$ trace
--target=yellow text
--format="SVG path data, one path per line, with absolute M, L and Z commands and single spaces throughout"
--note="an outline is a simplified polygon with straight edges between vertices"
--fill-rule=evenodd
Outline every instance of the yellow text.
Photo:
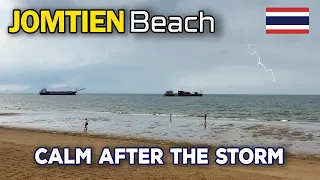
M 119 9 L 117 15 L 115 11 L 116 10 L 108 9 L 58 9 L 53 12 L 48 9 L 43 9 L 38 12 L 36 10 L 30 9 L 23 11 L 14 8 L 13 13 L 13 21 L 12 26 L 8 26 L 8 33 L 13 34 L 17 34 L 21 30 L 26 33 L 30 34 L 38 32 L 43 33 L 79 33 L 77 32 L 86 33 L 112 33 L 115 31 L 118 33 L 125 33 L 125 10 Z

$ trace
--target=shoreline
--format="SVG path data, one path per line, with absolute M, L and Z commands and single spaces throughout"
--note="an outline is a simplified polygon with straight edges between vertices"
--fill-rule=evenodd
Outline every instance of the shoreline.
M 122 135 L 124 134 L 119 135 L 107 133 L 85 133 L 77 131 L 55 130 L 46 129 L 38 128 L 22 127 L 11 125 L 0 125 L 0 132 L 2 128 L 3 129 L 19 131 L 23 132 L 46 133 L 51 134 L 64 135 L 78 137 L 98 138 L 105 139 L 111 139 L 124 141 L 137 142 L 143 142 L 147 143 L 163 145 L 164 144 L 169 144 L 175 146 L 184 146 L 189 147 L 193 146 L 202 147 L 207 147 L 211 150 L 215 150 L 216 148 L 224 146 L 225 145 L 221 145 L 206 143 L 201 143 L 179 140 L 171 140 L 158 138 L 132 136 L 130 135 Z M 318 154 L 306 153 L 307 152 L 298 153 L 294 153 L 289 151 L 288 152 L 286 147 L 280 146 L 267 146 L 270 147 L 276 148 L 281 147 L 283 147 L 285 151 L 285 155 L 289 157 L 293 157 L 314 158 L 320 158 L 320 149 Z M 254 148 L 255 146 L 242 145 L 242 146 L 227 145 L 226 147 L 230 146 L 231 147 L 247 147 Z
M 5 130 L 21 132 L 40 133 L 56 135 L 64 135 L 74 137 L 94 138 L 110 140 L 111 139 L 115 141 L 141 142 L 150 144 L 165 145 L 177 146 L 184 147 L 207 147 L 211 150 L 215 150 L 217 148 L 222 146 L 203 143 L 193 143 L 185 141 L 165 140 L 140 137 L 131 137 L 123 135 L 115 135 L 104 133 L 97 133 L 95 134 L 91 133 L 69 132 L 65 131 L 49 130 L 34 128 L 29 128 L 10 126 L 0 125 L 0 136 L 1 134 L 1 130 Z M 285 156 L 291 158 L 289 157 L 300 158 L 319 158 L 320 161 L 320 156 L 314 154 L 304 153 L 296 154 L 286 151 L 285 152 Z M 239 146 L 240 148 L 243 147 L 248 147 L 246 146 Z M 235 146 L 231 146 L 229 147 L 233 147 Z
M 186 166 L 180 165 L 176 166 L 171 164 L 171 159 L 165 155 L 165 160 L 166 164 L 162 166 L 140 166 L 136 165 L 130 166 L 125 164 L 118 166 L 113 166 L 107 165 L 99 166 L 94 163 L 90 166 L 86 165 L 74 166 L 40 166 L 36 164 L 33 158 L 34 152 L 38 147 L 43 146 L 52 147 L 56 146 L 61 147 L 92 147 L 95 155 L 99 155 L 101 149 L 106 146 L 111 148 L 119 146 L 126 147 L 144 146 L 155 147 L 160 147 L 166 151 L 169 147 L 176 146 L 196 146 L 193 144 L 170 141 L 154 140 L 150 140 L 142 138 L 136 138 L 105 135 L 94 135 L 78 133 L 59 132 L 53 131 L 23 128 L 0 126 L 0 159 L 2 163 L 0 165 L 0 179 L 20 179 L 25 178 L 40 179 L 50 173 L 49 179 L 88 179 L 99 178 L 103 179 L 107 178 L 114 179 L 126 179 L 130 178 L 137 179 L 165 179 L 216 179 L 220 180 L 229 179 L 269 180 L 276 179 L 315 179 L 320 176 L 320 172 L 316 170 L 320 167 L 320 158 L 313 156 L 300 157 L 289 153 L 285 156 L 285 165 L 281 166 L 276 165 L 272 166 L 249 166 L 239 165 L 232 166 L 228 165 L 224 166 L 218 166 L 211 161 L 212 156 L 210 154 L 210 164 L 205 166 Z M 215 148 L 213 145 L 209 147 Z
M 136 137 L 142 139 L 150 139 L 164 141 L 171 141 L 188 144 L 193 144 L 198 143 L 210 146 L 216 145 L 221 146 L 257 146 L 284 147 L 286 152 L 302 156 L 314 155 L 320 157 L 320 152 L 318 151 L 320 136 L 320 131 L 317 129 L 320 124 L 316 124 L 307 122 L 302 123 L 291 121 L 258 121 L 254 119 L 243 120 L 223 119 L 208 119 L 206 128 L 204 125 L 203 118 L 187 117 L 173 117 L 173 121 L 169 121 L 169 117 L 161 116 L 149 116 L 126 114 L 102 113 L 94 113 L 87 111 L 79 113 L 76 111 L 48 111 L 41 112 L 35 111 L 6 111 L 0 112 L 0 119 L 2 119 L 0 125 L 20 128 L 49 130 L 53 131 L 83 133 L 83 119 L 87 118 L 91 121 L 88 133 L 100 136 Z
M 11 130 L 24 132 L 43 133 L 72 136 L 77 137 L 82 137 L 108 139 L 118 140 L 125 141 L 140 142 L 142 141 L 147 143 L 158 144 L 166 144 L 184 146 L 203 146 L 210 147 L 210 149 L 212 149 L 216 147 L 215 145 L 206 144 L 202 143 L 194 144 L 194 143 L 178 141 L 170 140 L 161 140 L 148 138 L 138 137 L 130 137 L 122 135 L 117 135 L 98 133 L 97 134 L 87 133 L 88 134 L 77 132 L 69 132 L 63 131 L 49 130 L 33 128 L 25 128 L 21 127 L 9 126 L 0 125 L 0 131 L 3 130 Z

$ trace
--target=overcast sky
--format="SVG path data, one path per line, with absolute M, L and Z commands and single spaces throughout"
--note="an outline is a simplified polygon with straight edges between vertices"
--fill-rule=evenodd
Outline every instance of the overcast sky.
M 67 86 L 77 88 L 87 87 L 87 92 L 146 93 L 162 93 L 167 90 L 184 90 L 195 91 L 202 90 L 206 93 L 277 94 L 320 94 L 320 61 L 319 57 L 320 23 L 315 17 L 320 17 L 320 1 L 312 0 L 244 0 L 240 1 L 202 0 L 95 0 L 88 1 L 79 0 L 0 0 L 0 90 L 17 90 L 32 87 L 52 87 Z M 77 7 L 90 8 L 134 8 L 138 9 L 147 8 L 166 15 L 175 14 L 195 14 L 202 9 L 216 17 L 217 25 L 217 34 L 198 36 L 171 36 L 165 35 L 161 36 L 107 35 L 80 35 L 76 36 L 64 35 L 7 35 L 7 27 L 11 24 L 12 8 L 73 8 Z M 265 35 L 265 7 L 296 6 L 310 7 L 310 35 Z M 250 50 L 256 50 L 261 57 L 261 61 L 267 69 L 273 69 L 276 81 L 274 82 L 272 74 L 264 71 L 263 67 L 258 65 L 256 56 L 249 56 L 248 47 L 245 40 L 254 45 Z

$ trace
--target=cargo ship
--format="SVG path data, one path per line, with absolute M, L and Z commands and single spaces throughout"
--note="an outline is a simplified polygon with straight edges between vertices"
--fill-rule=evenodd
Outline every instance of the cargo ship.
M 86 88 L 80 89 L 79 90 L 77 89 L 73 91 L 49 91 L 45 88 L 44 88 L 38 93 L 41 95 L 76 95 L 78 91 L 84 90 Z
M 185 91 L 178 91 L 178 93 L 173 93 L 173 91 L 165 91 L 167 92 L 163 95 L 166 96 L 202 96 L 203 94 L 200 90 L 200 94 L 199 92 L 193 92 L 193 93 Z

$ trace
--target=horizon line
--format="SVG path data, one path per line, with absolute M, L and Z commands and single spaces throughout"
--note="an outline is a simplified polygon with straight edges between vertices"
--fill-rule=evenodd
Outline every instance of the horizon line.
M 207 94 L 203 94 L 204 96 L 207 95 L 295 95 L 299 96 L 303 95 L 318 96 L 320 95 L 320 94 L 307 94 L 283 93 L 278 93 L 280 94 L 274 93 L 254 93 L 248 93 L 250 94 L 242 93 L 209 93 Z M 82 95 L 89 94 L 98 94 L 123 95 L 160 95 L 164 93 L 143 93 L 125 92 L 88 92 L 86 93 L 79 93 L 76 95 L 84 94 Z M 33 92 L 0 92 L 0 94 L 37 94 L 39 93 Z

